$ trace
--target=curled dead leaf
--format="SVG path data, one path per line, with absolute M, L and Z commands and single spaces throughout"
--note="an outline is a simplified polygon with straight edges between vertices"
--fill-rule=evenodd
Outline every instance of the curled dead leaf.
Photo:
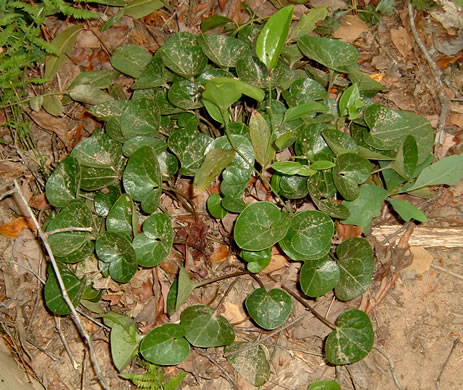
M 0 226 L 0 234 L 6 237 L 11 238 L 17 238 L 24 228 L 28 228 L 34 231 L 36 230 L 35 226 L 31 223 L 30 218 L 23 217 L 19 217 L 7 223 Z
M 213 264 L 214 264 L 225 261 L 228 257 L 230 252 L 229 247 L 223 244 L 222 244 L 217 247 L 214 250 L 210 257 L 209 256 L 209 261 Z

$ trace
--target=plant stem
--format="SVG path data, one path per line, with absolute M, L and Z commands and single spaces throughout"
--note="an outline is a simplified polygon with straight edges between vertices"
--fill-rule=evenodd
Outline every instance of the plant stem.
M 196 284 L 195 285 L 196 288 L 200 287 L 223 280 L 244 275 L 248 275 L 251 273 L 247 271 L 239 271 L 241 272 L 237 272 L 230 274 L 222 275 L 222 276 L 210 279 L 200 282 Z
M 105 390 L 111 390 L 105 379 L 99 365 L 93 345 L 92 340 L 86 331 L 71 300 L 65 287 L 65 285 L 59 269 L 48 241 L 47 235 L 42 230 L 39 223 L 27 202 L 27 201 L 19 185 L 15 179 L 14 181 L 14 185 L 20 198 L 28 212 L 29 216 L 32 220 L 43 243 L 47 252 L 58 282 L 63 298 L 71 311 L 71 316 L 82 337 L 87 343 L 87 345 L 95 373 L 97 375 L 98 379 Z
M 15 106 L 20 104 L 29 102 L 30 101 L 37 96 L 33 96 L 26 99 L 20 100 L 16 102 L 1 106 L 0 105 L 0 109 L 3 109 Z M 59 95 L 69 95 L 69 93 L 65 92 L 50 92 L 42 95 L 41 96 L 43 97 Z
M 324 324 L 330 328 L 334 330 L 338 329 L 335 325 L 328 320 L 319 313 L 296 293 L 296 292 L 287 287 L 283 285 L 282 284 L 281 288 L 288 292 L 291 295 L 305 307 L 318 319 Z

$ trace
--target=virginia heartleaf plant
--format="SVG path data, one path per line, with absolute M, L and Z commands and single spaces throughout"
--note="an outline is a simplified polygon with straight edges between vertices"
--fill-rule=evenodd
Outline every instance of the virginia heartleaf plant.
M 339 301 L 350 301 L 367 291 L 374 273 L 374 256 L 371 246 L 363 236 L 334 244 L 335 222 L 361 226 L 365 235 L 386 201 L 402 220 L 426 221 L 424 213 L 399 195 L 411 191 L 417 195 L 429 186 L 457 183 L 463 176 L 463 156 L 451 156 L 434 163 L 432 127 L 427 120 L 410 112 L 393 110 L 370 99 L 384 87 L 358 69 L 356 47 L 342 41 L 309 35 L 316 25 L 303 18 L 291 29 L 293 6 L 280 9 L 262 26 L 252 21 L 226 34 L 177 32 L 152 56 L 139 46 L 129 45 L 115 50 L 110 60 L 114 69 L 83 73 L 68 87 L 67 96 L 87 106 L 87 110 L 105 125 L 80 142 L 68 157 L 59 163 L 46 183 L 46 196 L 55 210 L 46 227 L 53 253 L 61 264 L 61 272 L 72 303 L 89 307 L 102 296 L 71 264 L 96 259 L 101 273 L 119 283 L 128 283 L 140 267 L 156 267 L 168 257 L 175 238 L 170 217 L 159 204 L 165 184 L 180 176 L 191 178 L 195 194 L 206 190 L 215 179 L 220 182 L 220 194 L 211 194 L 206 204 L 212 217 L 220 220 L 228 213 L 238 214 L 232 235 L 238 254 L 249 272 L 257 275 L 270 264 L 273 246 L 279 246 L 289 259 L 303 263 L 299 276 L 299 289 L 308 298 L 319 298 L 333 290 Z M 270 378 L 270 366 L 262 346 L 237 340 L 232 324 L 209 305 L 192 305 L 180 312 L 180 323 L 166 323 L 141 336 L 133 319 L 111 312 L 102 314 L 105 322 L 111 329 L 111 349 L 115 367 L 122 372 L 136 356 L 157 366 L 176 365 L 187 358 L 192 347 L 210 348 L 222 347 L 230 364 L 248 381 L 259 387 Z M 341 365 L 357 362 L 367 356 L 374 344 L 373 324 L 364 312 L 352 308 L 339 316 L 325 342 L 325 357 L 330 364 Z M 255 326 L 267 330 L 279 329 L 292 314 L 293 299 L 284 288 L 266 289 L 264 285 L 242 299 Z M 174 314 L 204 282 L 193 282 L 182 267 L 167 297 L 168 316 Z M 51 268 L 45 287 L 45 303 L 54 314 L 65 315 L 70 313 Z M 131 98 L 127 99 L 109 94 L 120 73 L 133 78 Z M 270 193 L 266 200 L 251 201 L 245 194 L 251 179 L 260 180 Z M 310 388 L 334 388 L 334 383 L 313 384 Z M 313 206 L 300 211 L 296 206 L 304 203 Z

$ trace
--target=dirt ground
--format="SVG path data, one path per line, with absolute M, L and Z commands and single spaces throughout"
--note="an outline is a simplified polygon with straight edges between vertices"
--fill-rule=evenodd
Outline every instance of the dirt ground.
M 376 347 L 362 362 L 335 369 L 322 358 L 323 340 L 330 330 L 309 314 L 300 322 L 284 331 L 264 345 L 272 366 L 272 376 L 263 389 L 305 390 L 312 381 L 323 379 L 337 379 L 344 390 L 436 390 L 463 389 L 463 308 L 463 239 L 457 244 L 436 246 L 431 242 L 410 248 L 401 254 L 377 247 L 375 279 L 367 295 L 346 304 L 336 301 L 330 293 L 315 303 L 320 312 L 333 321 L 346 308 L 370 306 L 370 314 L 376 333 Z M 33 232 L 26 228 L 15 238 L 0 236 L 0 323 L 5 344 L 36 389 L 99 389 L 87 351 L 70 319 L 54 317 L 45 309 L 42 297 L 42 282 L 46 277 L 45 270 L 46 258 Z M 441 108 L 433 75 L 411 33 L 406 3 L 397 0 L 395 15 L 381 17 L 380 24 L 371 28 L 360 22 L 356 15 L 349 13 L 335 36 L 352 43 L 359 49 L 361 71 L 379 75 L 387 90 L 374 99 L 395 109 L 409 110 L 424 116 L 437 126 Z M 157 299 L 166 292 L 177 271 L 176 261 L 190 260 L 190 273 L 197 279 L 215 276 L 242 268 L 242 263 L 232 255 L 225 262 L 213 263 L 199 253 L 184 253 L 177 247 L 160 270 L 140 270 L 131 282 L 122 286 L 97 276 L 93 286 L 107 289 L 102 301 L 107 309 L 121 310 L 136 319 L 142 332 L 153 324 Z M 451 55 L 451 44 L 457 42 L 463 30 L 463 11 L 445 3 L 443 8 L 432 13 L 420 11 L 415 17 L 417 28 L 434 61 L 441 67 L 445 93 L 451 99 L 440 156 L 462 153 L 463 119 L 463 79 L 461 50 Z M 138 44 L 153 53 L 170 34 L 179 30 L 196 32 L 202 19 L 217 11 L 243 23 L 244 15 L 239 12 L 239 1 L 213 2 L 205 11 L 189 14 L 189 2 L 178 2 L 175 17 L 162 10 L 143 22 L 126 18 L 100 36 L 111 50 L 128 43 Z M 222 350 L 195 349 L 187 360 L 178 366 L 166 368 L 166 375 L 176 374 L 181 368 L 189 373 L 181 388 L 211 390 L 234 389 L 256 389 L 237 374 L 222 356 Z M 77 126 L 83 123 L 84 133 L 89 133 L 97 126 L 91 117 L 74 120 L 80 111 L 76 106 L 71 116 L 56 119 L 44 113 L 31 114 L 34 124 L 32 132 L 38 150 L 51 161 L 58 161 L 67 154 L 72 144 L 68 139 L 79 132 Z M 43 202 L 36 180 L 38 169 L 33 152 L 22 151 L 18 156 L 10 134 L 2 132 L 0 171 L 4 184 L 19 176 L 24 178 L 23 190 L 31 202 Z M 428 222 L 422 225 L 442 229 L 463 229 L 463 182 L 453 188 L 435 189 L 438 198 L 428 210 Z M 80 35 L 61 76 L 62 85 L 72 81 L 81 68 L 109 69 L 108 55 L 94 35 L 86 31 Z M 242 277 L 230 291 L 222 314 L 235 324 L 238 336 L 256 338 L 257 334 L 242 306 L 244 294 L 256 287 L 254 279 Z M 111 361 L 107 329 L 98 322 L 82 317 L 87 331 L 91 334 L 104 375 L 114 390 L 136 388 L 119 377 Z M 203 217 L 197 231 L 207 227 L 206 252 L 210 255 L 217 246 L 217 240 L 226 244 L 233 220 L 227 217 L 220 225 L 205 213 L 205 197 L 200 196 L 193 201 Z M 267 288 L 278 286 L 281 279 L 295 286 L 300 263 L 287 261 L 280 255 L 282 263 L 273 273 L 261 276 Z M 11 196 L 0 201 L 0 226 L 25 214 Z M 227 290 L 230 280 L 194 293 L 189 303 L 204 303 Z M 166 198 L 162 204 L 176 215 L 176 228 L 188 227 L 191 222 L 176 203 Z M 276 9 L 265 0 L 247 2 L 261 16 L 271 15 Z M 315 7 L 326 5 L 343 10 L 347 5 L 341 0 L 314 0 L 308 3 Z M 375 228 L 398 223 L 386 211 L 375 222 Z M 305 309 L 296 302 L 290 320 L 304 313 Z M 47 27 L 54 35 L 62 28 L 54 19 Z M 295 14 L 300 15 L 307 9 L 304 5 L 297 5 Z M 386 292 L 384 299 L 378 300 L 380 291 Z M 86 272 L 98 273 L 96 266 Z M 116 11 L 109 9 L 108 16 Z

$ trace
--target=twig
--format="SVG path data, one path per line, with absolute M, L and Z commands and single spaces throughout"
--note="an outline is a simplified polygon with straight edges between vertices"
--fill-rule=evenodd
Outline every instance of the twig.
M 12 189 L 6 192 L 1 194 L 0 196 L 0 200 L 1 200 L 15 193 L 17 191 L 14 189 Z
M 431 267 L 448 274 L 452 276 L 461 280 L 463 280 L 463 276 L 455 273 L 437 265 L 433 264 L 431 264 Z
M 74 357 L 71 350 L 70 349 L 66 339 L 61 329 L 60 320 L 61 319 L 54 316 L 55 323 L 58 333 L 70 360 L 75 370 L 76 370 L 80 367 L 79 366 Z
M 61 228 L 51 231 L 43 233 L 48 237 L 48 236 L 60 233 L 71 232 L 92 232 L 93 230 L 93 228 L 89 227 L 69 227 L 65 228 Z
M 436 390 L 439 389 L 440 385 L 440 380 L 446 367 L 447 366 L 451 356 L 453 353 L 456 347 L 459 342 L 459 338 L 455 338 L 452 347 L 446 359 L 436 380 Z
M 14 184 L 20 198 L 27 210 L 35 226 L 48 254 L 60 288 L 64 299 L 71 311 L 71 316 L 82 337 L 87 343 L 92 364 L 97 377 L 101 384 L 105 390 L 111 390 L 105 379 L 99 365 L 93 345 L 93 343 L 90 337 L 86 331 L 70 298 L 65 287 L 64 282 L 55 259 L 47 238 L 40 226 L 35 216 L 27 202 L 17 181 L 15 179 Z
M 290 322 L 278 329 L 268 334 L 262 338 L 258 340 L 248 344 L 234 351 L 226 353 L 223 355 L 226 357 L 245 351 L 254 347 L 258 345 L 264 344 L 265 341 L 271 338 L 275 335 L 280 333 L 285 330 L 293 326 L 304 318 L 307 314 L 307 312 Z
M 444 140 L 444 131 L 445 125 L 449 112 L 449 100 L 444 91 L 443 84 L 441 78 L 442 73 L 435 62 L 431 57 L 427 49 L 418 34 L 415 23 L 414 16 L 414 11 L 411 0 L 407 0 L 408 6 L 409 23 L 415 40 L 431 69 L 436 82 L 439 88 L 438 92 L 438 96 L 441 106 L 441 110 L 436 131 L 436 138 L 435 142 L 436 146 L 442 144 Z
M 403 390 L 403 388 L 397 376 L 394 363 L 392 359 L 385 349 L 380 346 L 375 344 L 373 349 L 375 349 L 383 355 L 388 361 L 393 379 L 395 385 L 398 390 Z

